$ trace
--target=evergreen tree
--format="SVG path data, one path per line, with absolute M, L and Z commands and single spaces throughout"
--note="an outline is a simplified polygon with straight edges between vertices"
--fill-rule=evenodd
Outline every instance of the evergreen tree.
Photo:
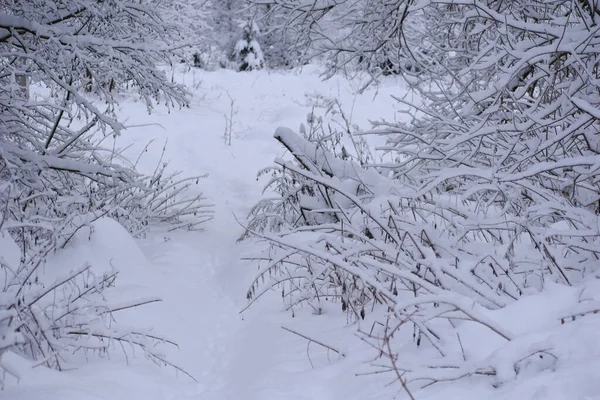
M 245 71 L 261 69 L 264 67 L 264 56 L 260 45 L 257 40 L 257 38 L 260 33 L 258 27 L 254 21 L 249 21 L 243 26 L 242 37 L 236 44 L 234 51 L 234 59 L 238 64 L 238 71 Z

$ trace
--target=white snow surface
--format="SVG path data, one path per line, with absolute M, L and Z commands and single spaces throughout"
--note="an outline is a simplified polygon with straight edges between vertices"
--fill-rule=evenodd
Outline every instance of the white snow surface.
M 168 139 L 166 155 L 171 167 L 189 175 L 210 174 L 197 186 L 214 205 L 215 217 L 201 232 L 167 232 L 155 229 L 142 239 L 134 240 L 113 220 L 98 220 L 51 260 L 47 267 L 76 268 L 87 262 L 100 271 L 115 268 L 120 271 L 115 290 L 108 294 L 117 302 L 129 299 L 159 297 L 164 301 L 116 314 L 121 324 L 145 327 L 178 343 L 180 348 L 163 348 L 170 360 L 196 377 L 197 383 L 167 367 L 156 367 L 140 355 L 126 358 L 117 349 L 109 356 L 84 358 L 76 369 L 59 373 L 39 367 L 8 352 L 0 356 L 0 365 L 10 366 L 19 380 L 7 376 L 1 400 L 201 400 L 293 400 L 408 399 L 392 375 L 367 373 L 376 370 L 367 363 L 374 353 L 354 336 L 355 326 L 346 325 L 341 310 L 327 309 L 323 315 L 313 315 L 309 309 L 292 315 L 286 312 L 276 291 L 240 314 L 247 303 L 246 291 L 258 267 L 242 258 L 257 254 L 258 245 L 250 241 L 237 243 L 247 213 L 260 198 L 265 179 L 257 180 L 256 173 L 277 158 L 286 158 L 286 152 L 272 136 L 279 125 L 297 130 L 312 108 L 306 104 L 306 93 L 341 99 L 342 107 L 352 116 L 352 122 L 368 129 L 368 118 L 395 118 L 395 102 L 389 97 L 406 93 L 402 83 L 391 78 L 359 95 L 354 95 L 361 84 L 339 77 L 323 82 L 313 66 L 298 72 L 286 72 L 179 71 L 176 76 L 189 86 L 194 96 L 191 107 L 170 112 L 158 106 L 149 116 L 144 105 L 133 98 L 124 98 L 119 113 L 129 127 L 117 143 L 135 158 L 150 140 L 156 140 L 139 163 L 142 171 L 152 171 L 160 156 L 164 141 Z M 528 296 L 502 310 L 486 313 L 518 338 L 508 344 L 489 339 L 479 326 L 464 325 L 462 336 L 470 357 L 489 360 L 502 374 L 497 377 L 473 377 L 414 391 L 416 399 L 502 399 L 587 400 L 600 399 L 600 317 L 593 313 L 572 321 L 563 317 L 600 308 L 600 284 L 593 281 L 576 289 L 553 285 L 543 294 Z M 518 376 L 511 370 L 512 354 L 521 354 L 523 346 L 533 350 L 558 348 L 559 360 L 525 361 Z M 343 358 L 286 331 L 282 326 L 334 345 L 347 355 Z M 232 115 L 230 96 L 233 100 L 233 139 L 229 147 L 223 139 L 227 116 Z M 19 261 L 14 251 L 7 251 L 3 262 L 10 264 Z M 15 244 L 0 236 L 2 250 Z

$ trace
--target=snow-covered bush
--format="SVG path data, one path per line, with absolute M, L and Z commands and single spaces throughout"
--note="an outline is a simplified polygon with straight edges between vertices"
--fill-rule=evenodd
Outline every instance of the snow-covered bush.
M 136 171 L 136 165 L 122 156 L 111 142 L 125 129 L 113 114 L 120 90 L 127 89 L 137 93 L 150 111 L 154 103 L 159 102 L 169 107 L 185 106 L 187 102 L 185 88 L 169 81 L 156 64 L 170 62 L 172 41 L 177 38 L 177 30 L 157 14 L 157 2 L 135 4 L 119 0 L 99 2 L 92 0 L 28 0 L 0 8 L 0 244 L 0 352 L 17 351 L 52 367 L 61 368 L 67 355 L 78 349 L 107 350 L 113 342 L 125 341 L 144 350 L 152 359 L 161 359 L 149 341 L 153 337 L 128 329 L 124 330 L 112 323 L 111 310 L 101 292 L 115 280 L 116 272 L 96 276 L 89 265 L 67 265 L 63 271 L 46 269 L 47 258 L 67 245 L 81 229 L 104 217 L 116 219 L 134 235 L 142 235 L 151 223 L 168 223 L 174 228 L 193 228 L 207 217 L 201 195 L 186 195 L 186 189 L 197 182 L 198 177 L 182 179 L 175 173 L 166 173 L 166 165 L 160 161 L 154 174 L 146 177 Z M 30 83 L 30 98 L 15 81 L 16 76 L 27 76 Z
M 262 267 L 247 296 L 253 301 L 272 286 L 279 285 L 290 308 L 308 304 L 317 309 L 322 302 L 338 302 L 343 310 L 370 327 L 362 333 L 380 352 L 379 366 L 396 373 L 399 379 L 427 385 L 476 375 L 495 376 L 498 381 L 519 373 L 519 363 L 535 355 L 554 359 L 565 350 L 527 344 L 489 316 L 525 295 L 545 290 L 548 281 L 572 287 L 599 273 L 600 265 L 600 164 L 597 66 L 600 40 L 595 27 L 600 21 L 597 5 L 587 2 L 539 1 L 456 1 L 395 1 L 397 34 L 384 37 L 384 42 L 404 37 L 403 29 L 426 19 L 423 41 L 437 45 L 442 64 L 428 64 L 416 58 L 425 74 L 404 74 L 421 96 L 421 104 L 413 105 L 408 123 L 376 122 L 371 133 L 390 137 L 384 149 L 394 156 L 395 163 L 361 166 L 280 127 L 275 136 L 294 156 L 294 162 L 277 160 L 269 184 L 277 196 L 260 202 L 253 211 L 248 232 L 270 242 L 269 263 Z M 512 351 L 503 360 L 469 359 L 469 344 L 461 340 L 462 327 L 477 324 Z M 365 37 L 355 37 L 347 36 L 349 43 L 359 43 Z M 406 345 L 412 336 L 416 350 Z M 316 9 L 315 18 L 327 11 Z M 361 54 L 350 47 L 352 57 Z
M 306 95 L 307 100 L 306 105 L 311 108 L 311 112 L 307 115 L 306 124 L 302 123 L 299 128 L 299 133 L 306 139 L 314 143 L 319 147 L 329 152 L 336 157 L 346 160 L 351 160 L 363 165 L 373 162 L 373 156 L 369 147 L 363 136 L 357 135 L 359 132 L 359 128 L 356 124 L 352 124 L 348 116 L 339 100 L 326 97 L 319 94 L 312 95 Z
M 233 56 L 234 60 L 238 63 L 238 71 L 247 71 L 261 69 L 264 67 L 264 56 L 260 45 L 257 39 L 260 33 L 258 27 L 254 21 L 250 21 L 244 25 L 242 32 L 242 37 L 235 45 Z

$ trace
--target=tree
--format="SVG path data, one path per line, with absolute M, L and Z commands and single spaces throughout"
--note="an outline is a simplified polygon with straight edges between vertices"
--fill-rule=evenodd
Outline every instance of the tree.
M 203 38 L 205 43 L 200 50 L 199 57 L 208 61 L 209 64 L 215 61 L 223 68 L 230 68 L 234 58 L 235 46 L 242 34 L 242 18 L 240 13 L 244 12 L 245 4 L 245 0 L 209 0 L 204 4 L 206 32 Z
M 209 10 L 210 0 L 189 0 L 185 1 L 177 0 L 164 0 L 156 4 L 159 15 L 171 25 L 177 28 L 180 45 L 175 61 L 182 63 L 189 63 L 197 67 L 205 68 L 213 60 L 209 60 L 207 56 L 211 47 L 215 44 L 209 40 L 212 31 L 209 25 L 209 19 L 210 15 Z
M 261 43 L 264 50 L 265 63 L 271 68 L 289 68 L 298 66 L 303 64 L 307 61 L 305 54 L 308 49 L 298 42 L 298 38 L 292 30 L 285 29 L 289 20 L 290 14 L 286 9 L 280 8 L 275 8 L 270 4 L 255 4 L 250 8 L 253 12 L 253 21 L 260 26 L 261 34 Z
M 70 272 L 46 271 L 43 267 L 49 255 L 66 245 L 79 230 L 102 218 L 116 219 L 134 235 L 143 234 L 152 223 L 168 223 L 174 228 L 193 228 L 207 218 L 200 195 L 185 195 L 186 189 L 197 181 L 196 177 L 181 180 L 166 171 L 166 164 L 160 163 L 152 177 L 143 175 L 108 142 L 125 131 L 114 112 L 119 93 L 128 90 L 138 94 L 150 112 L 155 102 L 171 107 L 187 106 L 187 93 L 183 87 L 168 80 L 159 65 L 170 61 L 179 31 L 159 16 L 159 1 L 136 3 L 119 0 L 20 0 L 3 2 L 0 8 L 0 242 L 0 352 L 15 351 L 59 369 L 67 363 L 67 355 L 78 349 L 107 350 L 113 341 L 125 341 L 144 350 L 150 358 L 162 363 L 167 361 L 149 344 L 158 337 L 109 324 L 113 310 L 102 295 L 103 290 L 114 283 L 117 271 L 100 276 L 92 274 L 89 265 L 71 266 Z M 34 92 L 28 99 L 17 78 L 26 76 Z
M 222 1 L 202 0 L 202 15 L 198 17 L 198 25 L 203 26 L 196 38 L 200 39 L 194 45 L 196 51 L 193 56 L 194 65 L 203 68 L 210 68 L 217 64 L 221 67 L 242 70 L 258 69 L 263 67 L 265 62 L 263 52 L 258 37 L 263 38 L 257 23 L 258 16 L 257 11 L 250 8 L 247 0 L 227 0 Z M 199 6 L 189 7 L 189 14 L 198 14 Z
M 502 308 L 529 292 L 543 291 L 548 280 L 572 286 L 600 268 L 600 179 L 598 68 L 600 37 L 597 32 L 600 10 L 593 2 L 556 0 L 480 1 L 398 1 L 383 4 L 376 1 L 352 2 L 352 6 L 375 13 L 345 13 L 350 3 L 277 1 L 277 6 L 291 7 L 316 38 L 327 15 L 346 29 L 340 36 L 329 36 L 318 46 L 330 57 L 333 71 L 370 56 L 385 54 L 380 50 L 401 42 L 399 49 L 421 69 L 419 75 L 400 70 L 422 98 L 422 104 L 405 104 L 412 109 L 407 123 L 376 121 L 371 133 L 389 136 L 387 150 L 396 157 L 393 164 L 362 166 L 335 157 L 329 149 L 307 141 L 286 129 L 277 130 L 276 137 L 294 156 L 293 162 L 277 160 L 269 183 L 279 197 L 258 203 L 251 216 L 248 234 L 264 238 L 271 244 L 270 261 L 260 272 L 247 295 L 253 301 L 264 292 L 262 277 L 275 276 L 266 286 L 281 285 L 290 307 L 307 303 L 314 307 L 329 298 L 357 320 L 367 319 L 373 328 L 362 334 L 380 351 L 383 364 L 401 380 L 427 385 L 477 375 L 502 376 L 502 370 L 519 374 L 519 362 L 534 356 L 556 358 L 558 353 L 535 350 L 526 338 L 519 338 L 478 310 Z M 457 327 L 466 320 L 480 325 L 508 344 L 527 343 L 520 351 L 508 353 L 500 363 L 468 359 Z M 405 338 L 412 336 L 421 352 L 413 358 L 406 356 Z M 428 21 L 417 40 L 409 40 L 408 27 Z M 434 53 L 422 52 L 426 45 L 433 46 Z
M 269 26 L 271 35 L 277 34 L 278 39 L 285 38 L 289 54 L 301 54 L 303 59 L 317 58 L 326 59 L 330 74 L 338 71 L 353 72 L 357 69 L 369 71 L 375 75 L 404 72 L 415 73 L 419 65 L 439 64 L 436 42 L 430 42 L 424 33 L 426 25 L 423 20 L 424 15 L 407 17 L 407 1 L 363 0 L 342 0 L 333 2 L 326 0 L 316 0 L 305 2 L 294 0 L 250 0 L 259 15 L 263 15 L 261 22 Z M 409 44 L 411 55 L 403 51 Z
M 241 71 L 247 71 L 261 69 L 264 67 L 264 58 L 262 50 L 257 38 L 260 32 L 256 24 L 250 20 L 244 26 L 241 39 L 237 41 L 234 50 L 234 59 L 238 64 L 238 69 Z

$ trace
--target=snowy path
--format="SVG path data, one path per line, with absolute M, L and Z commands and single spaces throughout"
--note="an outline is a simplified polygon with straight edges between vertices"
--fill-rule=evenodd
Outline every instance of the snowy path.
M 203 232 L 169 234 L 170 240 L 156 236 L 142 242 L 142 248 L 148 259 L 152 260 L 153 268 L 148 286 L 155 288 L 164 301 L 159 307 L 165 307 L 161 331 L 180 345 L 181 351 L 170 357 L 198 379 L 199 386 L 187 388 L 175 396 L 175 399 L 298 399 L 331 398 L 319 396 L 303 395 L 291 385 L 294 379 L 284 377 L 286 358 L 296 356 L 281 351 L 290 347 L 276 320 L 249 313 L 252 317 L 243 319 L 239 312 L 245 304 L 245 293 L 254 269 L 241 261 L 241 252 L 249 250 L 247 245 L 235 243 L 242 230 L 235 217 L 243 219 L 260 192 L 260 186 L 252 187 L 250 182 L 229 176 L 226 180 L 213 174 L 210 179 L 218 182 L 202 186 L 211 188 L 210 198 L 227 199 L 217 206 L 215 218 Z M 306 363 L 301 352 L 300 359 Z
M 313 373 L 305 353 L 306 342 L 281 330 L 281 320 L 290 317 L 281 310 L 280 301 L 260 305 L 259 309 L 246 312 L 243 319 L 238 313 L 246 304 L 245 294 L 256 268 L 252 265 L 241 261 L 241 257 L 252 252 L 252 243 L 235 243 L 243 230 L 239 224 L 260 197 L 264 180 L 257 182 L 256 173 L 285 152 L 272 137 L 275 128 L 281 125 L 297 128 L 311 109 L 304 104 L 306 92 L 341 98 L 349 110 L 354 103 L 360 123 L 364 124 L 373 103 L 372 94 L 359 99 L 352 98 L 353 89 L 343 80 L 334 80 L 324 85 L 314 73 L 297 76 L 274 74 L 242 75 L 223 70 L 224 75 L 208 74 L 197 92 L 203 95 L 195 99 L 191 108 L 169 114 L 158 112 L 150 117 L 167 129 L 153 129 L 153 139 L 168 138 L 167 156 L 173 168 L 185 171 L 186 175 L 209 173 L 209 177 L 198 186 L 215 205 L 215 218 L 205 226 L 205 232 L 168 234 L 171 240 L 155 237 L 142 242 L 143 251 L 154 266 L 152 285 L 163 299 L 167 321 L 161 323 L 161 331 L 178 342 L 182 350 L 173 357 L 183 367 L 199 379 L 199 386 L 183 392 L 181 399 L 209 398 L 214 399 L 326 399 L 341 398 L 326 390 L 327 375 Z M 226 115 L 230 110 L 230 95 L 234 100 L 234 134 L 231 146 L 226 146 L 222 138 Z M 381 104 L 389 103 L 383 93 L 378 98 Z M 135 137 L 135 144 L 140 147 L 144 139 Z M 298 378 L 304 374 L 310 385 Z M 365 111 L 361 121 L 360 110 Z

